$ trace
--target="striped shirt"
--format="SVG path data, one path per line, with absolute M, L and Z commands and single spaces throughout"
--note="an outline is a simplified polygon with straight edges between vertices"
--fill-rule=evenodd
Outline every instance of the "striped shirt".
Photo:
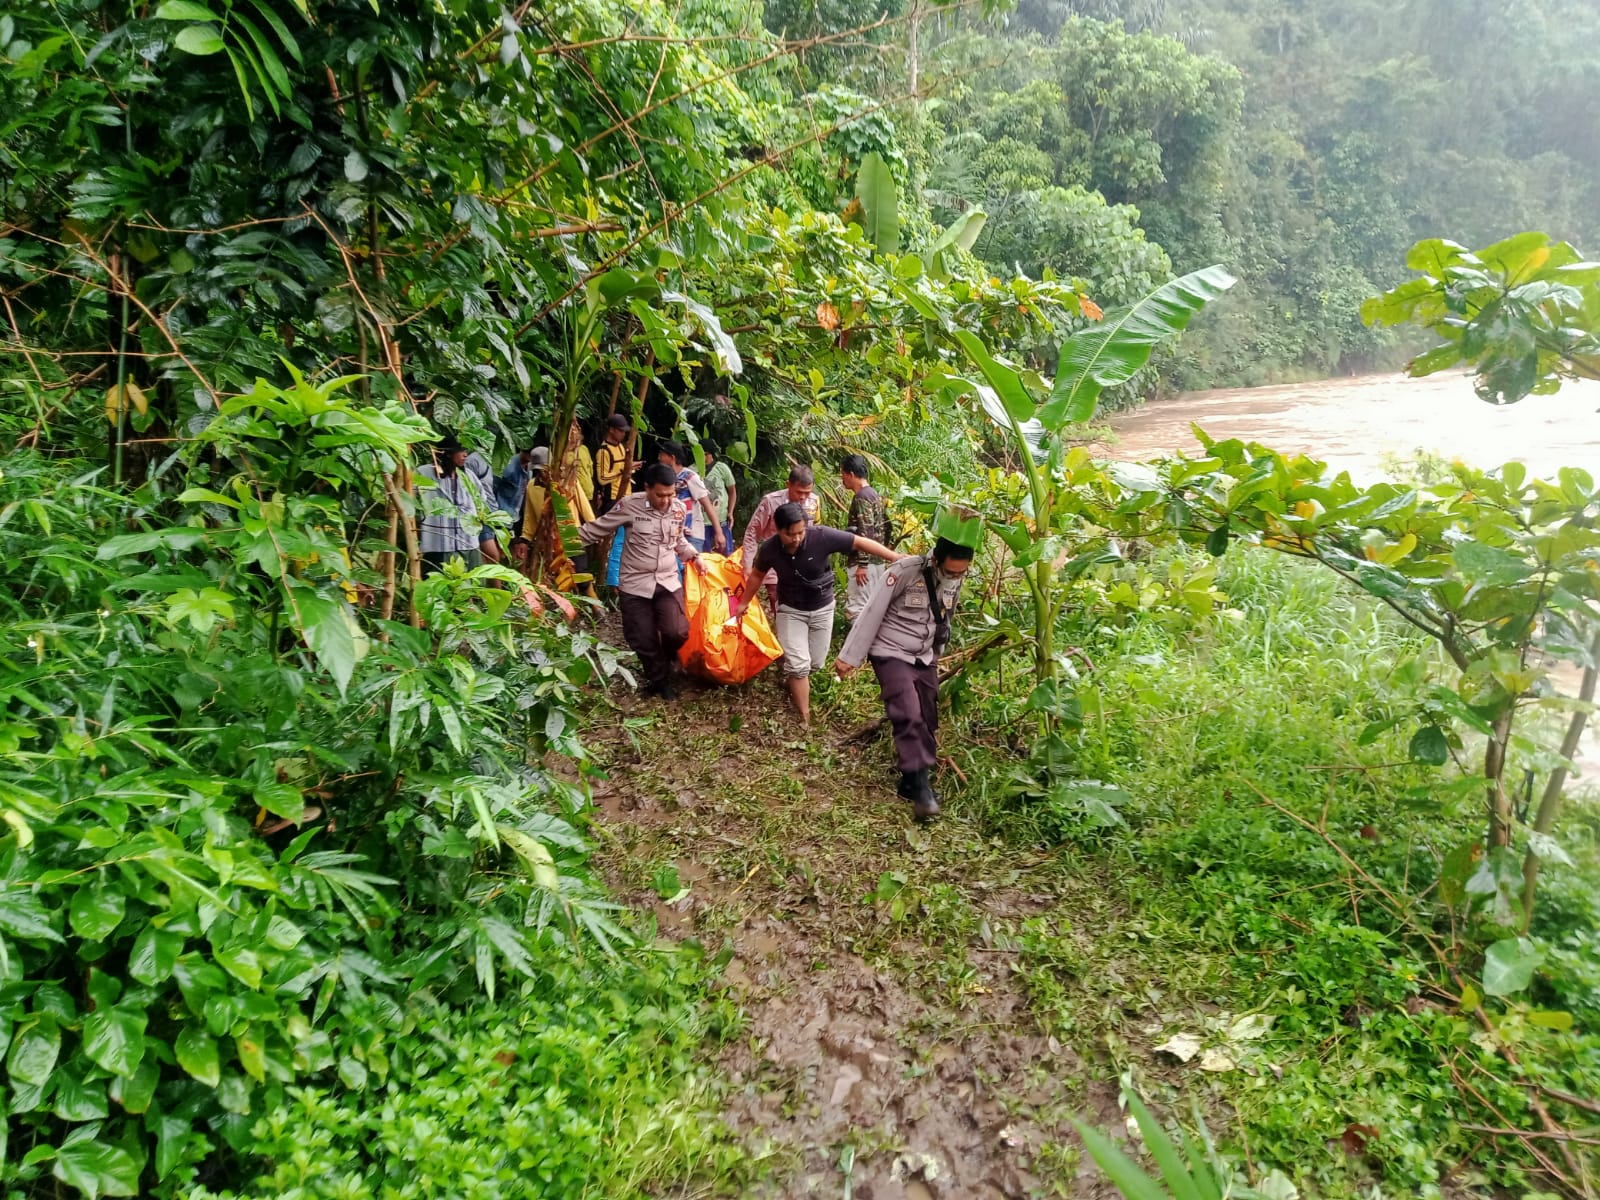
M 419 525 L 420 549 L 422 553 L 452 553 L 476 550 L 479 545 L 479 534 L 489 507 L 477 483 L 466 470 L 458 470 L 448 475 L 440 475 L 437 468 L 431 465 L 417 467 L 416 476 L 433 480 L 437 485 L 433 492 L 433 499 L 444 501 L 455 508 L 455 514 L 423 513 Z

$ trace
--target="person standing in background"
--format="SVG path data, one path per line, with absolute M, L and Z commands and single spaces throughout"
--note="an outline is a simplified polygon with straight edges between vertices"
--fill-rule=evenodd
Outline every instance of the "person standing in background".
M 514 454 L 495 481 L 495 498 L 497 506 L 510 515 L 515 523 L 519 514 L 526 486 L 533 473 L 532 455 L 534 450 L 530 447 Z
M 519 533 L 533 545 L 535 558 L 553 562 L 566 554 L 567 540 L 562 533 L 576 531 L 581 525 L 595 519 L 596 515 L 570 475 L 565 479 L 557 477 L 550 467 L 550 450 L 546 447 L 535 447 L 532 452 L 533 473 L 526 488 Z M 560 497 L 567 510 L 567 518 L 554 520 L 550 528 L 543 530 L 545 541 L 540 541 L 541 523 L 545 520 L 552 493 Z M 573 556 L 570 561 L 575 576 L 588 573 L 590 566 L 586 550 Z M 586 594 L 592 593 L 592 588 L 585 587 Z
M 797 464 L 791 468 L 786 488 L 765 494 L 752 514 L 744 535 L 742 561 L 747 572 L 754 561 L 761 544 L 777 533 L 775 518 L 777 510 L 785 503 L 795 503 L 802 507 L 807 525 L 816 525 L 820 518 L 820 503 L 814 493 L 814 474 L 809 467 Z M 769 571 L 764 579 L 775 615 L 777 602 L 777 576 Z
M 587 505 L 593 510 L 596 493 L 596 465 L 594 457 L 585 443 L 583 429 L 575 416 L 570 427 L 567 445 L 567 456 L 574 476 L 571 482 L 574 489 L 582 494 Z M 564 474 L 560 481 L 564 489 L 569 484 Z
M 479 550 L 484 562 L 501 563 L 503 558 L 497 532 L 487 521 L 492 509 L 498 507 L 494 500 L 496 493 L 491 463 L 482 455 L 474 451 L 467 456 L 466 467 L 474 483 L 479 505 L 478 512 L 485 520 L 478 533 Z
M 706 445 L 703 449 L 707 468 L 704 481 L 718 515 L 718 522 L 723 532 L 726 547 L 724 553 L 731 554 L 733 550 L 732 520 L 737 501 L 737 487 L 731 468 L 712 447 Z
M 603 441 L 594 458 L 595 494 L 595 511 L 602 516 L 628 492 L 628 450 L 626 444 L 631 427 L 627 417 L 619 413 L 608 418 Z
M 482 564 L 478 533 L 483 526 L 482 515 L 486 510 L 486 503 L 466 467 L 469 452 L 452 436 L 446 436 L 435 449 L 435 463 L 418 466 L 416 476 L 434 481 L 434 498 L 445 502 L 452 510 L 444 513 L 427 512 L 421 515 L 419 533 L 423 575 L 436 574 L 450 558 L 459 558 L 469 570 Z
M 629 438 L 631 426 L 627 416 L 616 412 L 607 419 L 602 442 L 595 455 L 595 481 L 594 510 L 601 518 L 628 492 L 631 480 Z M 613 536 L 604 538 L 588 552 L 588 560 L 595 565 L 597 581 L 614 588 L 619 587 L 621 549 L 626 537 L 626 527 L 619 527 Z
M 840 470 L 841 485 L 853 495 L 846 528 L 858 538 L 887 545 L 888 535 L 885 507 L 882 498 L 869 484 L 869 465 L 863 455 L 851 454 L 843 460 Z M 885 571 L 882 564 L 871 561 L 871 555 L 857 551 L 847 558 L 846 618 L 853 623 L 866 604 L 867 597 Z
M 529 453 L 530 467 L 523 500 L 519 508 L 519 522 L 514 528 L 517 535 L 532 542 L 543 517 L 548 497 L 548 479 L 549 451 L 547 447 L 539 446 L 531 449 Z
M 686 536 L 697 552 L 712 546 L 717 553 L 726 553 L 727 548 L 717 512 L 711 501 L 710 494 L 698 473 L 692 469 L 687 449 L 678 441 L 667 441 L 660 444 L 658 461 L 674 470 L 678 498 L 686 507 Z

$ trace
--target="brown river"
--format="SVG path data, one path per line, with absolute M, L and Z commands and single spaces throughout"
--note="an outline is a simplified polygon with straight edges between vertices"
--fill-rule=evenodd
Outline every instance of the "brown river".
M 1116 458 L 1139 460 L 1180 452 L 1198 456 L 1199 448 L 1189 426 L 1198 423 L 1211 437 L 1257 441 L 1280 451 L 1308 454 L 1364 483 L 1381 477 L 1386 456 L 1414 457 L 1419 449 L 1486 468 L 1517 458 L 1535 475 L 1552 475 L 1560 466 L 1577 466 L 1600 475 L 1600 384 L 1568 385 L 1557 396 L 1531 397 L 1513 406 L 1495 407 L 1477 399 L 1468 375 L 1450 374 L 1415 380 L 1398 375 L 1370 376 L 1285 386 L 1192 393 L 1111 419 L 1117 440 L 1103 450 Z
M 1487 469 L 1513 459 L 1526 465 L 1531 475 L 1550 477 L 1562 466 L 1576 466 L 1600 476 L 1600 383 L 1565 386 L 1556 396 L 1531 397 L 1513 406 L 1495 407 L 1478 399 L 1466 374 L 1450 374 L 1415 380 L 1397 374 L 1251 389 L 1231 389 L 1191 393 L 1112 418 L 1115 441 L 1097 448 L 1111 458 L 1136 461 L 1180 453 L 1197 457 L 1201 454 L 1190 424 L 1200 425 L 1210 437 L 1259 442 L 1282 452 L 1304 453 L 1367 483 L 1384 477 L 1386 462 L 1416 458 L 1419 450 Z M 1586 790 L 1600 782 L 1600 722 L 1592 719 L 1576 759 Z M 1559 691 L 1576 694 L 1579 670 L 1564 664 L 1552 674 Z

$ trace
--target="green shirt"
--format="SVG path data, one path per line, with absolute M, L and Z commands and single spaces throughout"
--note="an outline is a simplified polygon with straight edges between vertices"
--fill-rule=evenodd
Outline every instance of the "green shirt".
M 736 486 L 733 473 L 725 461 L 718 459 L 707 471 L 704 477 L 704 482 L 714 506 L 720 523 L 726 523 L 729 519 L 728 503 L 730 490 Z

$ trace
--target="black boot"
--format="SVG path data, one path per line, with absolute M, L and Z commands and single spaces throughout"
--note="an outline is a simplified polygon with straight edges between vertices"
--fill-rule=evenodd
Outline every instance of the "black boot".
M 917 821 L 926 822 L 940 815 L 941 807 L 937 793 L 933 789 L 929 781 L 929 773 L 926 768 L 917 773 L 919 785 L 917 793 L 913 798 L 914 816 Z
M 914 803 L 925 785 L 926 770 L 921 771 L 902 771 L 897 789 L 897 793 L 901 798 Z

